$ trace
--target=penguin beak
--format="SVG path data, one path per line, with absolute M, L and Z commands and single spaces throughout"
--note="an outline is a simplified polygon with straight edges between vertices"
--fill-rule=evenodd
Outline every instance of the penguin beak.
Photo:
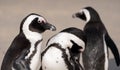
M 53 25 L 47 22 L 48 23 L 46 23 L 43 25 L 44 29 L 54 31 L 56 31 L 56 27 Z
M 74 18 L 80 17 L 82 14 L 78 12 L 74 14 L 71 16 Z
M 86 17 L 84 13 L 85 12 L 78 12 L 72 15 L 73 18 L 79 18 L 85 21 L 86 21 Z

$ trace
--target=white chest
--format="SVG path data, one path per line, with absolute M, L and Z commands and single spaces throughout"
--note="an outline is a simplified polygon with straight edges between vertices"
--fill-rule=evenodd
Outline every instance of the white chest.
M 44 55 L 42 59 L 42 66 L 43 70 L 68 70 L 64 60 L 62 56 L 63 56 L 62 51 L 61 50 L 54 47 L 50 47 Z
M 33 70 L 39 70 L 41 63 L 41 43 L 39 43 L 35 49 L 33 51 L 35 50 L 36 51 L 30 62 L 30 69 Z M 31 49 L 31 51 L 32 51 L 32 50 Z

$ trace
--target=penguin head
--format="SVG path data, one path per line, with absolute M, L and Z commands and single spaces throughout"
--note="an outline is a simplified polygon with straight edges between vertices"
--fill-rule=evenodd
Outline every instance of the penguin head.
M 30 32 L 29 31 L 33 32 L 42 33 L 46 30 L 50 30 L 55 31 L 56 29 L 57 28 L 53 25 L 47 22 L 47 20 L 42 16 L 38 14 L 32 13 L 28 15 L 28 16 L 24 18 L 21 24 L 20 29 L 20 33 L 21 31 L 25 31 L 28 32 L 26 31 Z
M 81 19 L 87 22 L 93 22 L 100 21 L 100 19 L 99 15 L 95 9 L 91 7 L 86 7 L 82 9 L 78 12 L 74 14 L 73 13 L 73 18 L 75 18 L 76 17 Z
M 71 43 L 69 44 L 73 44 L 70 46 L 65 46 L 68 47 L 71 51 L 73 53 L 78 53 L 83 52 L 85 48 L 86 42 L 87 41 L 85 33 L 81 30 L 77 28 L 73 27 L 69 27 L 71 28 L 67 28 L 61 31 L 62 34 L 62 32 L 66 34 L 64 37 L 66 37 L 66 39 Z

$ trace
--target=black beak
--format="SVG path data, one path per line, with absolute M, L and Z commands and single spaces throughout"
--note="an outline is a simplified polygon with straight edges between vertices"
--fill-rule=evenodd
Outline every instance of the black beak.
M 47 30 L 56 31 L 56 27 L 53 25 L 49 23 L 45 23 L 43 26 L 45 30 Z
M 82 15 L 78 12 L 74 14 L 71 16 L 74 18 L 80 17 Z
M 78 12 L 72 15 L 73 18 L 79 18 L 86 21 L 86 17 L 84 13 L 82 12 Z

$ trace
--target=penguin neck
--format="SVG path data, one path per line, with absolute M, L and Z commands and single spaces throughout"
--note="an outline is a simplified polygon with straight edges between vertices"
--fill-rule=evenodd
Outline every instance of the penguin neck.
M 92 18 L 88 21 L 85 22 L 88 23 L 101 23 L 102 22 L 101 19 L 97 18 L 99 19 L 92 19 Z
M 96 22 L 101 22 L 101 19 L 98 14 L 94 15 L 91 15 L 88 19 L 87 17 L 86 23 L 88 23 L 91 22 L 89 23 L 93 22 L 91 23 Z
M 42 42 L 43 38 L 42 40 L 42 35 L 36 32 L 29 31 L 28 29 L 24 29 L 23 31 L 25 35 L 25 36 L 30 42 L 30 46 L 29 50 L 28 48 L 29 52 L 26 56 L 25 59 L 30 60 L 30 69 L 33 70 L 39 70 L 40 66 L 39 68 L 40 65 L 40 62 L 38 61 L 41 61 L 40 58 L 41 46 Z

